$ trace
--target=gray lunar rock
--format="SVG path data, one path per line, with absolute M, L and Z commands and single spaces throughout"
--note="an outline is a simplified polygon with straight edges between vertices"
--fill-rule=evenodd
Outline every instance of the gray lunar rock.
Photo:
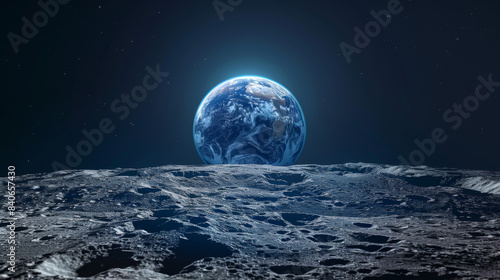
M 58 171 L 53 173 L 25 175 L 17 178 L 17 271 L 14 277 L 21 279 L 57 279 L 83 277 L 98 279 L 422 279 L 500 279 L 500 173 L 493 172 L 394 166 L 358 163 L 337 165 L 300 165 L 288 167 L 248 165 L 167 166 L 139 169 L 85 170 Z M 7 257 L 0 258 L 0 275 L 7 277 Z M 2 207 L 1 232 L 6 237 L 6 207 Z M 1 238 L 1 247 L 7 248 L 6 238 Z M 8 179 L 1 178 L 4 187 Z M 6 204 L 6 197 L 2 197 L 2 205 Z

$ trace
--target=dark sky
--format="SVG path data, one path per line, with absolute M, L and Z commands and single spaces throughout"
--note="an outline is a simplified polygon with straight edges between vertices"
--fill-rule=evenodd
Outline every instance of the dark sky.
M 193 143 L 192 122 L 198 105 L 207 92 L 219 83 L 235 76 L 252 75 L 267 77 L 287 87 L 301 104 L 307 123 L 307 140 L 298 164 L 312 163 L 325 164 L 356 162 L 400 164 L 399 155 L 410 163 L 441 167 L 500 170 L 500 140 L 500 86 L 495 93 L 496 84 L 480 87 L 475 97 L 479 76 L 500 82 L 500 2 L 486 0 L 464 1 L 417 1 L 401 0 L 399 6 L 392 1 L 295 1 L 221 0 L 217 2 L 238 4 L 222 14 L 222 22 L 212 1 L 73 1 L 63 4 L 44 21 L 42 9 L 36 1 L 11 1 L 4 3 L 1 14 L 3 39 L 2 48 L 2 119 L 1 166 L 15 165 L 19 174 L 53 171 L 52 162 L 66 165 L 67 146 L 76 150 L 79 142 L 86 139 L 81 130 L 98 129 L 102 120 L 115 129 L 111 133 L 103 133 L 102 141 L 74 167 L 87 169 L 155 166 L 169 164 L 202 164 Z M 127 114 L 114 112 L 110 104 L 124 105 L 121 97 L 143 82 L 147 66 L 156 69 L 170 74 Z M 356 48 L 354 27 L 364 30 L 368 22 L 375 20 L 370 12 L 389 8 L 400 13 L 390 15 L 390 22 L 377 33 L 377 24 L 370 23 L 372 36 L 368 45 L 358 44 L 358 52 L 351 55 L 349 64 L 340 47 L 342 41 Z M 23 36 L 23 16 L 32 24 L 35 13 L 40 26 L 36 35 L 27 26 Z M 415 142 L 434 137 L 435 141 L 427 140 L 421 152 Z M 17 54 L 8 37 L 15 40 L 18 50 Z

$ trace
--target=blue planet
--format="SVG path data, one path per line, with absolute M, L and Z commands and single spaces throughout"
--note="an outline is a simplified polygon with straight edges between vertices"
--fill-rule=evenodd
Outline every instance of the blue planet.
M 194 119 L 193 132 L 194 140 L 197 151 L 205 163 L 212 164 L 251 164 L 290 165 L 295 163 L 300 155 L 304 145 L 306 136 L 306 124 L 302 109 L 293 95 L 284 87 L 276 82 L 262 77 L 250 76 L 244 76 L 231 79 L 221 83 L 208 93 L 199 106 Z

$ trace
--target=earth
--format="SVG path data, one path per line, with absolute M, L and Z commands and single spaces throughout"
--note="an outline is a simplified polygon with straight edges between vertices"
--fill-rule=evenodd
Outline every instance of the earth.
M 205 163 L 214 164 L 253 164 L 290 165 L 295 163 L 303 148 L 306 135 L 306 125 L 303 113 L 297 100 L 285 87 L 271 80 L 260 77 L 247 76 L 234 78 L 221 83 L 208 93 L 201 103 L 196 114 L 193 127 L 194 141 L 198 152 Z

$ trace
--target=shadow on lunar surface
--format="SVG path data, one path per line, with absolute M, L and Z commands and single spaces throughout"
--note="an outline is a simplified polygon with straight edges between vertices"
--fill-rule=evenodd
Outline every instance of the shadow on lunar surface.
M 171 258 L 166 258 L 163 262 L 163 268 L 158 272 L 170 275 L 176 275 L 183 270 L 183 268 L 197 260 L 200 260 L 207 257 L 226 257 L 232 255 L 232 250 L 228 246 L 209 240 L 210 236 L 198 234 L 190 234 L 186 236 L 187 240 L 180 240 L 178 247 L 174 248 L 173 251 L 175 257 Z M 192 270 L 196 269 L 194 266 Z M 189 270 L 185 271 L 189 273 Z
M 296 174 L 276 173 L 269 173 L 264 175 L 266 179 L 270 184 L 279 185 L 286 185 L 290 186 L 290 185 L 302 182 L 305 180 L 305 176 L 301 174 Z
M 90 277 L 107 270 L 114 268 L 124 268 L 137 265 L 139 262 L 132 259 L 133 253 L 129 252 L 125 252 L 119 249 L 113 249 L 106 252 L 106 256 L 97 256 L 87 263 L 78 269 L 76 271 L 79 277 Z

